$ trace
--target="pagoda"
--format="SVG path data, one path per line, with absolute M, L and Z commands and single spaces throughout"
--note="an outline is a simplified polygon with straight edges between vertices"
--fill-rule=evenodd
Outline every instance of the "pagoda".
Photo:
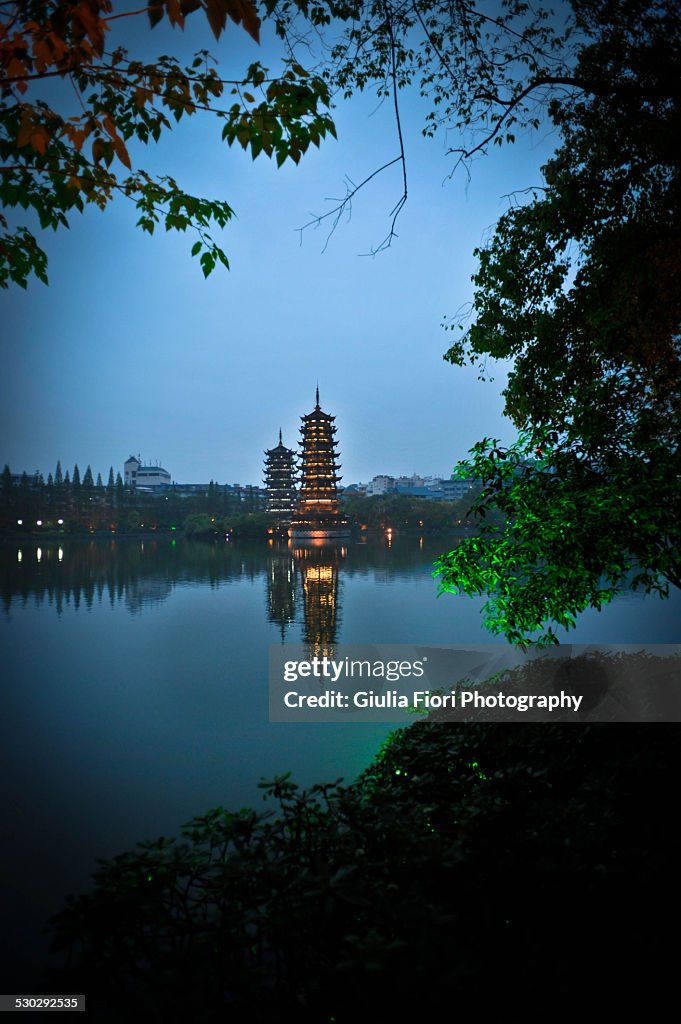
M 335 417 L 322 411 L 319 402 L 319 387 L 316 388 L 316 408 L 309 414 L 301 417 L 302 448 L 300 470 L 300 487 L 296 513 L 291 525 L 291 540 L 315 540 L 323 541 L 347 538 L 350 534 L 348 521 L 343 518 L 339 510 L 337 485 L 341 478 L 338 474 L 336 431 L 334 423 Z
M 280 428 L 278 445 L 274 448 L 265 452 L 266 459 L 265 464 L 266 505 L 265 511 L 274 516 L 280 521 L 290 521 L 294 513 L 296 506 L 295 475 L 295 455 L 294 451 L 285 447 L 282 442 L 282 433 Z

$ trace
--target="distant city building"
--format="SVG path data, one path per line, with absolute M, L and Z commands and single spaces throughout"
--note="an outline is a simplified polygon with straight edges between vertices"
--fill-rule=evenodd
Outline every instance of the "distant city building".
M 265 472 L 266 502 L 265 511 L 284 521 L 292 518 L 296 507 L 295 470 L 295 452 L 283 445 L 281 428 L 279 434 L 279 443 L 275 448 L 266 451 Z
M 396 478 L 396 488 L 405 487 L 423 487 L 431 478 L 426 478 L 416 474 L 412 474 L 411 477 L 403 476 Z
M 397 488 L 397 493 L 400 494 L 432 501 L 440 501 L 444 500 L 444 495 L 442 490 L 432 485 L 428 486 L 401 486 Z
M 448 501 L 455 501 L 463 499 L 470 491 L 474 485 L 474 481 L 469 479 L 461 479 L 452 478 L 448 479 L 443 479 L 439 481 L 440 487 L 444 494 L 444 499 Z
M 367 486 L 366 491 L 366 495 L 380 495 L 394 492 L 396 488 L 396 482 L 394 477 L 386 475 L 376 475 L 373 479 Z
M 338 500 L 338 484 L 341 478 L 338 474 L 336 431 L 334 417 L 322 411 L 319 404 L 319 391 L 317 387 L 315 409 L 309 414 L 301 417 L 302 450 L 300 472 L 300 490 L 295 517 L 291 524 L 291 536 L 293 540 L 342 538 L 349 536 L 348 521 L 340 515 Z
M 143 490 L 151 490 L 169 486 L 171 482 L 170 473 L 160 466 L 143 466 L 139 458 L 130 455 L 124 465 L 124 484 L 132 489 Z
M 379 474 L 366 484 L 353 484 L 345 489 L 345 493 L 361 493 L 371 496 L 394 494 L 405 495 L 432 501 L 458 501 L 465 497 L 474 485 L 474 481 L 467 479 L 448 479 L 430 476 L 426 477 L 417 475 L 393 477 L 385 474 Z

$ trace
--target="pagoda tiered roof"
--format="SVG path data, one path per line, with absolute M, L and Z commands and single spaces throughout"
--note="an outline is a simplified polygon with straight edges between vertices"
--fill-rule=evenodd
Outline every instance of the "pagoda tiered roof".
M 267 490 L 267 497 L 266 510 L 281 518 L 290 518 L 294 511 L 296 502 L 295 455 L 294 450 L 284 447 L 282 440 L 282 433 L 280 428 L 279 435 L 279 444 L 272 449 L 265 451 L 265 483 Z
M 340 513 L 338 503 L 338 483 L 342 478 L 338 472 L 338 443 L 335 439 L 336 429 L 334 423 L 335 417 L 323 411 L 319 403 L 319 388 L 316 392 L 316 405 L 312 412 L 301 417 L 302 452 L 300 458 L 300 488 L 295 519 L 292 523 L 292 533 L 309 533 L 317 530 L 330 533 L 348 527 Z

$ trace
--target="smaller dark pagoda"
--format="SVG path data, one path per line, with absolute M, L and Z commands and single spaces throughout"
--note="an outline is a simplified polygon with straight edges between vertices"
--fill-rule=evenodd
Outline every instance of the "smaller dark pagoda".
M 348 522 L 340 513 L 338 499 L 338 483 L 341 478 L 338 473 L 335 417 L 323 412 L 319 403 L 319 387 L 316 388 L 316 406 L 311 413 L 301 417 L 302 450 L 300 468 L 300 489 L 295 517 L 291 524 L 291 537 L 293 541 L 307 539 L 323 541 L 349 537 L 350 532 Z
M 265 511 L 276 517 L 280 523 L 289 522 L 293 516 L 296 506 L 295 452 L 282 444 L 282 433 L 280 428 L 278 445 L 274 448 L 265 452 L 265 476 L 264 481 L 267 493 Z

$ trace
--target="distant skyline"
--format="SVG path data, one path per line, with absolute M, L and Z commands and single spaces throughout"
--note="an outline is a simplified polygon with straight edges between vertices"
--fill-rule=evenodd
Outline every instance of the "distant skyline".
M 245 486 L 254 485 L 261 486 L 263 482 L 264 468 L 260 480 L 236 480 L 211 477 L 206 479 L 176 478 L 169 467 L 161 460 L 152 459 L 148 460 L 144 458 L 144 453 L 129 452 L 119 464 L 114 463 L 103 467 L 95 466 L 90 463 L 66 463 L 59 458 L 46 471 L 38 467 L 30 469 L 26 467 L 10 467 L 12 474 L 17 475 L 26 472 L 29 477 L 41 473 L 46 483 L 50 473 L 54 479 L 57 461 L 61 463 L 62 473 L 72 478 L 74 469 L 77 464 L 81 480 L 89 465 L 95 480 L 100 473 L 103 484 L 107 483 L 109 470 L 113 468 L 114 478 L 119 474 L 124 478 L 124 463 L 131 455 L 139 458 L 142 465 L 146 467 L 154 467 L 159 466 L 171 473 L 173 484 L 208 484 L 212 482 L 220 485 L 236 483 Z M 386 473 L 380 468 L 363 479 L 350 480 L 343 477 L 342 488 L 351 484 L 368 483 L 378 476 L 386 476 L 396 478 L 417 476 L 426 479 L 434 478 L 441 479 L 449 477 L 451 473 L 422 473 L 417 468 L 407 472 Z M 300 445 L 287 445 L 288 448 L 293 447 L 297 454 L 300 450 Z M 5 465 L 4 461 L 0 469 Z
M 4 371 L 0 388 L 0 461 L 16 472 L 53 472 L 58 457 L 64 468 L 117 473 L 130 453 L 163 464 L 177 481 L 260 483 L 263 451 L 275 444 L 280 426 L 287 446 L 297 447 L 300 417 L 312 409 L 317 381 L 323 409 L 336 417 L 344 483 L 371 479 L 375 474 L 445 476 L 483 435 L 511 441 L 516 431 L 502 415 L 504 367 L 492 369 L 493 381 L 479 382 L 475 368 L 456 369 L 441 359 L 452 338 L 440 325 L 472 300 L 473 248 L 481 244 L 508 205 L 508 193 L 542 181 L 538 169 L 554 147 L 551 136 L 520 137 L 515 146 L 499 149 L 474 164 L 470 182 L 462 168 L 445 181 L 453 167 L 443 139 L 422 139 L 419 99 L 405 92 L 399 95 L 408 161 L 409 195 L 391 249 L 375 257 L 363 256 L 385 236 L 401 184 L 395 168 L 381 175 L 356 197 L 351 219 L 340 225 L 323 253 L 326 229 L 296 231 L 328 206 L 324 198 L 343 195 L 345 175 L 358 182 L 398 152 L 391 107 L 365 95 L 339 105 L 334 112 L 339 138 L 304 156 L 299 166 L 276 166 L 220 144 L 218 123 L 188 120 L 154 148 L 131 147 L 134 165 L 173 175 L 190 191 L 228 200 L 237 215 L 220 235 L 232 266 L 204 281 L 196 260 L 190 258 L 191 237 L 160 232 L 151 238 L 135 228 L 135 211 L 120 198 L 103 214 L 93 209 L 72 218 L 70 230 L 42 237 L 50 258 L 49 287 L 32 282 L 26 293 L 15 287 L 0 295 Z M 190 19 L 184 35 L 165 26 L 139 34 L 147 56 L 206 48 L 238 67 L 269 56 L 233 27 L 216 46 L 202 19 Z

